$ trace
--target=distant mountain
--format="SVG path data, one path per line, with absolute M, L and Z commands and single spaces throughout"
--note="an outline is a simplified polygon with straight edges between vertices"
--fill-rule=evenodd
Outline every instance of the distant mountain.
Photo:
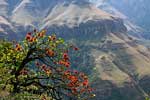
M 150 40 L 150 21 L 149 19 L 150 13 L 149 14 L 150 10 L 149 4 L 150 2 L 149 0 L 139 0 L 137 3 L 137 0 L 123 0 L 123 2 L 121 2 L 118 6 L 117 0 L 112 0 L 111 3 L 113 5 L 122 12 L 126 15 L 130 17 L 129 18 L 133 21 L 138 25 L 142 27 L 144 30 L 145 28 L 145 30 L 142 35 L 145 38 L 149 40 Z
M 142 34 L 144 31 L 145 30 L 141 27 L 135 24 L 134 21 L 130 20 L 130 18 L 124 14 L 124 13 L 119 10 L 121 9 L 118 9 L 112 5 L 111 4 L 109 0 L 88 0 L 97 6 L 99 8 L 111 14 L 113 14 L 113 15 L 123 19 L 124 21 L 125 26 L 127 27 L 128 33 L 129 33 L 139 38 L 142 38 Z
M 8 12 L 8 3 L 4 0 L 0 0 L 1 4 L 0 2 L 1 9 L 0 10 L 0 15 L 3 16 L 7 16 Z
M 53 5 L 55 5 L 55 4 L 57 0 L 53 1 L 55 0 L 48 1 L 50 0 L 43 0 L 45 1 L 37 0 L 24 0 L 22 1 L 13 9 L 11 17 L 12 18 L 12 22 L 14 22 L 18 24 L 20 24 L 24 26 L 32 25 L 30 26 L 38 25 L 36 24 L 41 22 L 39 21 L 42 21 L 45 17 Z
M 106 32 L 120 31 L 120 32 L 126 30 L 126 26 L 125 28 L 122 23 L 123 23 L 121 19 L 113 17 L 113 16 L 101 10 L 96 7 L 85 1 L 83 1 L 79 3 L 77 2 L 68 3 L 66 2 L 58 4 L 55 6 L 44 20 L 43 23 L 42 28 L 45 28 L 49 30 L 47 31 L 54 32 L 55 32 L 61 35 L 66 34 L 72 38 L 77 37 L 79 38 L 80 35 L 83 36 L 93 37 L 97 35 L 101 35 Z M 90 29 L 95 30 L 97 29 L 97 32 L 92 33 L 94 34 L 88 34 L 90 33 Z M 104 30 L 100 33 L 102 34 L 98 34 L 98 30 L 102 30 L 102 29 Z M 114 25 L 110 25 L 111 22 Z M 88 29 L 89 27 L 89 31 Z M 83 38 L 82 36 L 81 38 Z M 75 31 L 72 31 L 73 30 Z
M 2 16 L 0 16 L 0 38 L 6 38 L 11 37 L 11 39 L 14 39 L 18 37 L 14 35 L 16 35 L 16 34 L 14 30 L 14 26 L 10 23 L 8 19 Z
M 103 11 L 100 10 L 93 6 L 89 3 L 84 1 L 80 1 L 80 3 L 78 2 L 66 3 L 68 2 L 60 3 L 59 3 L 52 8 L 54 9 L 51 9 L 51 11 L 48 15 L 44 20 L 44 24 L 46 24 L 42 26 L 44 27 L 48 27 L 57 24 L 55 25 L 65 26 L 65 25 L 69 27 L 78 27 L 81 23 L 85 23 L 89 21 L 97 21 L 101 19 L 106 19 L 110 20 L 112 19 L 111 15 L 108 14 Z
M 107 3 L 101 3 L 97 2 L 97 7 L 86 0 L 21 0 L 17 1 L 9 0 L 3 0 L 0 4 L 1 9 L 0 10 L 1 15 L 0 20 L 0 34 L 7 35 L 11 39 L 14 37 L 20 38 L 24 36 L 26 32 L 32 29 L 36 28 L 40 29 L 44 28 L 48 30 L 48 33 L 55 33 L 60 36 L 66 39 L 67 41 L 72 42 L 80 47 L 78 58 L 73 58 L 77 62 L 73 62 L 73 67 L 76 68 L 76 66 L 82 66 L 79 69 L 89 74 L 91 81 L 93 81 L 93 85 L 96 89 L 95 93 L 97 94 L 96 98 L 93 100 L 144 100 L 144 96 L 150 93 L 149 87 L 150 75 L 150 50 L 144 46 L 138 43 L 138 39 L 128 33 L 129 28 L 134 29 L 137 31 L 139 28 L 128 20 L 129 18 L 122 13 L 117 9 Z
M 148 30 L 150 30 L 150 19 L 149 21 L 150 12 L 149 14 L 150 9 L 149 5 L 150 1 L 148 0 L 138 0 L 140 1 L 134 0 L 122 0 L 122 2 L 118 3 L 118 1 L 116 0 L 110 0 L 111 5 L 115 6 L 117 9 L 121 9 L 119 10 L 124 13 L 126 15 L 132 20 L 138 24 L 139 25 Z
M 126 18 L 125 22 L 125 24 L 127 20 L 127 27 L 131 27 L 129 29 L 134 31 L 131 31 L 129 32 L 135 35 L 139 37 L 139 35 L 145 38 L 146 39 L 150 39 L 150 34 L 149 36 L 150 30 L 150 22 L 149 18 L 150 14 L 149 15 L 150 7 L 148 6 L 150 2 L 149 0 L 138 0 L 140 1 L 134 0 L 123 0 L 119 1 L 119 2 L 118 4 L 118 0 L 89 0 L 92 2 L 102 9 L 110 13 L 115 12 L 115 14 L 119 15 L 121 17 Z

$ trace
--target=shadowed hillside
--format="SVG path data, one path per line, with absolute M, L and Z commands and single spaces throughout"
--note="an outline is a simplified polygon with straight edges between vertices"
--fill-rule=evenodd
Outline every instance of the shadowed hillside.
M 20 37 L 24 36 L 27 31 L 35 28 L 43 29 L 44 28 L 48 30 L 48 33 L 55 33 L 59 36 L 65 38 L 69 42 L 78 45 L 80 49 L 78 54 L 77 54 L 79 58 L 71 58 L 80 63 L 78 64 L 86 67 L 77 68 L 75 61 L 73 64 L 74 69 L 79 69 L 89 74 L 89 75 L 94 87 L 96 88 L 95 93 L 98 96 L 93 100 L 144 100 L 145 96 L 150 94 L 149 86 L 150 80 L 150 50 L 145 46 L 135 37 L 128 34 L 128 28 L 124 22 L 122 18 L 112 14 L 109 14 L 92 4 L 85 0 L 50 0 L 52 1 L 46 0 L 41 2 L 41 0 L 22 0 L 24 1 L 19 1 L 13 4 L 11 4 L 12 2 L 7 1 L 6 4 L 14 5 L 10 8 L 5 5 L 5 8 L 9 8 L 9 18 L 4 17 L 2 21 L 0 19 L 0 24 L 3 36 L 6 32 L 11 40 L 12 36 L 16 37 L 16 36 Z M 1 26 L 5 25 L 9 28 L 5 29 Z M 7 14 L 6 12 L 2 14 Z

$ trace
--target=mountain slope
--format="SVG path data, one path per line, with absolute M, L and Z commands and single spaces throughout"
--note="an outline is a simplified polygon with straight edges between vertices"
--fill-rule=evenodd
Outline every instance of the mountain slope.
M 0 12 L 0 16 L 7 16 L 8 12 L 8 3 L 4 0 L 0 0 L 0 8 L 1 6 Z
M 73 38 L 75 35 L 75 37 L 79 37 L 80 35 L 86 38 L 94 37 L 98 35 L 101 36 L 106 33 L 106 34 L 110 32 L 114 32 L 114 31 L 119 33 L 120 32 L 126 31 L 126 27 L 123 25 L 123 21 L 120 18 L 114 17 L 111 15 L 101 10 L 96 7 L 85 1 L 82 2 L 84 5 L 79 4 L 75 2 L 72 2 L 68 4 L 66 3 L 61 3 L 55 6 L 48 15 L 44 21 L 42 27 L 48 29 L 48 31 L 53 32 L 55 32 L 62 36 L 64 35 L 62 34 L 67 34 L 67 37 Z M 91 30 L 92 33 L 93 31 L 93 34 L 89 34 Z
M 86 23 L 86 22 L 91 20 L 94 21 L 94 20 L 96 21 L 100 19 L 112 19 L 111 16 L 110 16 L 106 13 L 100 10 L 95 7 L 91 6 L 90 4 L 85 2 L 83 6 L 77 5 L 75 2 L 67 5 L 67 3 L 59 4 L 52 9 L 52 10 L 45 20 L 45 21 L 43 22 L 47 24 L 44 26 L 49 26 L 55 24 L 59 25 L 57 24 L 63 25 L 65 24 L 69 26 L 70 27 L 77 26 L 81 23 Z
M 116 0 L 91 0 L 89 1 L 93 2 L 99 6 L 106 4 L 116 9 L 124 15 L 127 16 L 128 20 L 133 23 L 135 23 L 132 25 L 136 26 L 134 25 L 137 24 L 135 25 L 139 27 L 136 27 L 138 30 L 140 25 L 141 28 L 140 29 L 142 28 L 142 30 L 138 32 L 135 32 L 137 33 L 133 35 L 135 35 L 139 34 L 146 39 L 150 39 L 149 31 L 150 29 L 149 27 L 150 23 L 149 18 L 150 14 L 149 16 L 150 7 L 148 6 L 150 2 L 148 1 L 150 0 L 138 0 L 140 1 L 134 0 L 123 0 L 118 3 L 118 1 Z M 111 11 L 110 9 L 109 12 Z
M 144 28 L 149 28 L 146 26 L 150 23 L 148 19 L 149 15 L 149 13 L 148 13 L 150 10 L 149 6 L 148 6 L 150 2 L 149 0 L 138 0 L 140 1 L 134 0 L 122 0 L 119 4 L 117 0 L 88 0 L 92 2 L 93 2 L 99 6 L 102 4 L 107 3 L 115 8 L 125 15 L 129 18 L 130 18 L 130 20 L 139 25 L 143 27 Z M 141 20 L 142 19 L 144 20 Z
M 147 27 L 150 23 L 149 19 L 148 21 L 149 15 L 149 13 L 148 13 L 150 10 L 149 6 L 148 6 L 150 2 L 149 0 L 139 0 L 138 2 L 135 0 L 129 1 L 131 0 L 124 0 L 121 2 L 120 2 L 119 6 L 116 0 L 110 0 L 110 3 L 116 7 L 117 9 L 121 9 L 119 10 L 123 12 L 128 16 L 129 16 L 129 18 L 145 28 L 149 28 Z M 134 9 L 131 8 L 135 7 L 134 8 Z M 142 19 L 144 20 L 141 20 Z
M 19 24 L 27 26 L 28 25 L 33 25 L 33 23 L 41 19 L 43 15 L 44 16 L 45 15 L 41 14 L 40 7 L 38 2 L 34 2 L 33 0 L 24 0 L 22 1 L 21 1 L 19 5 L 16 7 L 15 8 L 12 12 L 12 21 Z M 44 14 L 44 11 L 43 12 Z
M 45 1 L 39 0 L 24 0 L 12 4 L 9 2 L 7 3 L 12 5 L 11 14 L 7 21 L 4 17 L 0 23 L 8 25 L 10 29 L 12 24 L 14 30 L 15 30 L 23 36 L 25 32 L 32 27 L 43 28 L 47 29 L 49 33 L 55 33 L 60 36 L 65 38 L 67 41 L 72 42 L 79 46 L 81 55 L 78 59 L 77 57 L 78 64 L 75 62 L 73 62 L 73 67 L 76 68 L 76 66 L 81 66 L 79 69 L 89 73 L 93 82 L 94 87 L 97 88 L 96 91 L 97 96 L 94 100 L 99 100 L 100 97 L 103 100 L 143 100 L 145 95 L 149 94 L 150 90 L 148 89 L 150 80 L 150 55 L 149 50 L 145 47 L 139 44 L 137 39 L 135 37 L 131 36 L 127 33 L 127 29 L 124 23 L 123 19 L 127 19 L 125 16 L 120 18 L 118 16 L 119 10 L 117 14 L 113 15 L 115 11 L 111 14 L 106 13 L 85 0 L 43 0 Z M 6 33 L 8 29 L 3 29 Z M 86 68 L 82 67 L 82 66 L 86 66 Z
M 120 11 L 121 10 L 114 7 L 116 6 L 111 5 L 110 1 L 108 0 L 88 0 L 91 2 L 99 8 L 111 14 L 113 14 L 113 15 L 118 17 L 124 20 L 124 23 L 127 28 L 129 34 L 130 33 L 132 35 L 133 35 L 139 38 L 143 38 L 142 35 L 142 34 L 144 31 L 145 30 L 141 27 L 135 24 L 134 21 L 132 21 L 128 15 L 127 17 L 125 13 L 124 15 L 124 13 Z
M 17 34 L 15 34 L 13 25 L 11 24 L 9 20 L 4 17 L 0 16 L 0 38 L 2 38 L 7 37 L 7 38 L 11 37 L 11 39 L 13 39 L 17 37 L 18 36 L 14 36 Z

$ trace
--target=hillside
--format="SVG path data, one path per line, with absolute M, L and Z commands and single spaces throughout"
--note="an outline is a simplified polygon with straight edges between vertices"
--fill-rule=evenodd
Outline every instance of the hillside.
M 60 36 L 66 39 L 67 41 L 72 42 L 80 47 L 80 53 L 84 55 L 76 59 L 80 65 L 87 66 L 87 68 L 79 68 L 84 71 L 88 73 L 91 77 L 91 81 L 93 81 L 93 85 L 96 89 L 95 93 L 98 94 L 94 100 L 99 100 L 100 97 L 103 100 L 144 100 L 144 96 L 147 96 L 150 92 L 149 86 L 150 78 L 150 50 L 141 44 L 138 43 L 139 40 L 133 36 L 128 35 L 128 29 L 125 24 L 123 20 L 127 18 L 119 17 L 113 13 L 109 14 L 90 3 L 85 0 L 50 0 L 45 0 L 41 2 L 41 0 L 23 0 L 12 4 L 12 2 L 7 1 L 8 5 L 9 4 L 13 6 L 9 9 L 9 18 L 5 19 L 4 17 L 1 17 L 0 26 L 7 25 L 8 29 L 1 29 L 3 34 L 7 33 L 10 37 L 15 35 L 10 35 L 18 33 L 17 36 L 21 37 L 28 31 L 34 28 L 43 29 L 43 28 L 47 29 L 49 33 L 55 33 Z M 12 29 L 12 31 L 8 32 L 9 29 Z M 75 68 L 76 61 L 73 66 Z
M 106 11 L 110 13 L 114 13 L 114 11 L 116 15 L 117 14 L 121 17 L 126 18 L 125 23 L 128 20 L 130 23 L 129 27 L 130 26 L 132 25 L 132 27 L 130 27 L 134 30 L 133 33 L 135 30 L 136 28 L 136 33 L 133 34 L 131 31 L 131 35 L 132 34 L 136 36 L 138 35 L 139 37 L 139 35 L 144 38 L 146 39 L 150 39 L 149 32 L 150 29 L 149 28 L 150 21 L 149 20 L 149 13 L 150 9 L 148 5 L 149 5 L 149 0 L 142 0 L 138 1 L 134 0 L 130 1 L 132 0 L 122 0 L 119 4 L 117 0 L 88 0 L 95 4 L 100 8 L 105 10 Z

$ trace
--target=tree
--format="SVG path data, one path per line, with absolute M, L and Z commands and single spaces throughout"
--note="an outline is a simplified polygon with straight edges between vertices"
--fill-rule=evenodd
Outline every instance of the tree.
M 0 66 L 1 70 L 0 85 L 1 85 L 3 89 L 5 89 L 9 86 L 9 92 L 15 94 L 22 92 L 39 95 L 43 95 L 42 100 L 46 100 L 47 97 L 52 98 L 55 100 L 70 99 L 86 100 L 87 99 L 93 97 L 92 91 L 93 89 L 89 86 L 89 82 L 88 78 L 84 73 L 76 71 L 72 71 L 71 68 L 71 64 L 68 52 L 71 50 L 78 50 L 76 47 L 67 45 L 62 38 L 58 38 L 54 35 L 48 36 L 44 35 L 46 34 L 46 30 L 39 31 L 35 30 L 32 32 L 28 32 L 24 40 L 20 42 L 19 43 L 14 41 L 12 42 L 3 42 L 0 47 Z

